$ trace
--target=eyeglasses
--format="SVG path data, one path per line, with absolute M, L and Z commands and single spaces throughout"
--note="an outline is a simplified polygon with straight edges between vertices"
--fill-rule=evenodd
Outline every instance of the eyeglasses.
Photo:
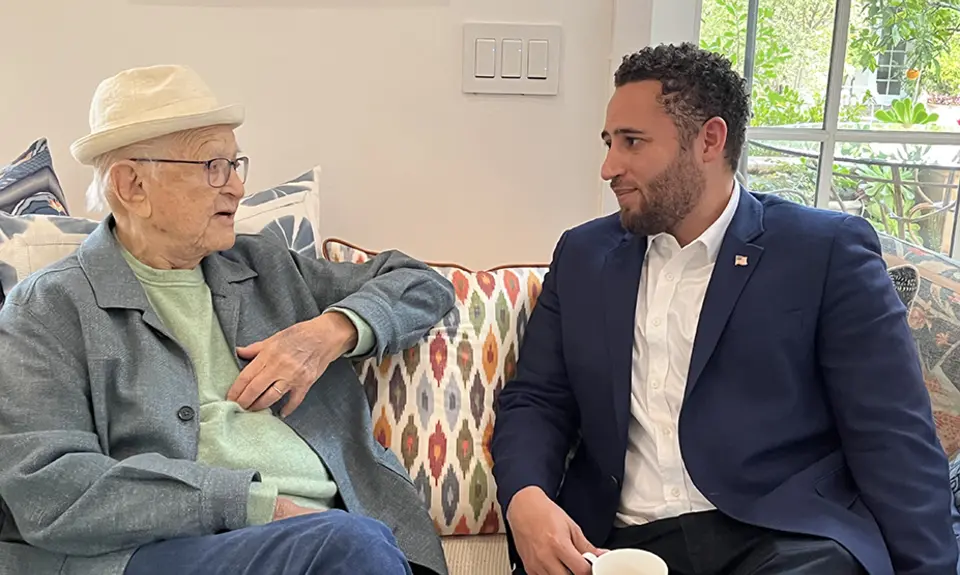
M 208 184 L 214 188 L 222 188 L 228 184 L 231 174 L 235 170 L 241 182 L 245 184 L 249 165 L 249 157 L 239 157 L 234 160 L 223 158 L 216 158 L 206 161 L 199 161 L 141 158 L 130 158 L 130 161 L 160 163 L 201 165 L 205 166 Z

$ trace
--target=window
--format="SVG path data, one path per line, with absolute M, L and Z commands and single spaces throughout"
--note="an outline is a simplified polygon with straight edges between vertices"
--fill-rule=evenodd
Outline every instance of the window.
M 906 72 L 906 42 L 901 42 L 897 47 L 884 51 L 880 56 L 876 72 L 876 86 L 878 95 L 900 97 L 903 89 L 902 81 Z
M 700 46 L 727 55 L 747 80 L 752 96 L 754 114 L 737 177 L 753 191 L 777 194 L 792 201 L 856 214 L 867 218 L 881 234 L 940 253 L 960 258 L 958 199 L 960 183 L 960 0 L 702 0 Z

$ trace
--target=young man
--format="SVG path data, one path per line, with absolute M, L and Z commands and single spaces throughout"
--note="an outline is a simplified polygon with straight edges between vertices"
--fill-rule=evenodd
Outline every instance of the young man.
M 587 574 L 591 570 L 580 554 L 602 548 L 644 548 L 663 557 L 674 574 L 934 575 L 956 570 L 958 546 L 951 532 L 947 460 L 939 445 L 906 314 L 887 275 L 876 233 L 866 221 L 841 213 L 817 210 L 740 189 L 734 177 L 750 115 L 745 85 L 726 60 L 691 45 L 650 47 L 626 58 L 618 71 L 602 137 L 610 150 L 601 172 L 617 196 L 621 213 L 570 229 L 560 240 L 538 304 L 529 323 L 516 378 L 503 388 L 492 448 L 499 496 L 512 534 L 517 570 L 532 575 Z

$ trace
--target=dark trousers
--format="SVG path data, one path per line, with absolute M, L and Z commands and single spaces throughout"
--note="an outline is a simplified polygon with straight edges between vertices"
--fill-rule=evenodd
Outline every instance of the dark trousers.
M 663 558 L 669 566 L 671 575 L 865 575 L 866 571 L 846 549 L 832 540 L 774 531 L 741 523 L 717 511 L 708 511 L 683 515 L 646 524 L 615 530 L 603 547 L 610 549 L 633 548 L 647 550 Z
M 142 546 L 134 554 L 125 570 L 124 575 L 345 575 L 411 575 L 411 568 L 398 547 L 391 531 L 383 524 L 371 519 L 336 510 L 332 510 L 215 535 L 169 540 Z

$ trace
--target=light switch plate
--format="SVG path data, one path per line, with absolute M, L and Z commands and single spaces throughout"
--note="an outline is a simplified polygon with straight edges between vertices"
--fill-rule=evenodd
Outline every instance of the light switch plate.
M 465 23 L 463 30 L 462 90 L 466 93 L 532 95 L 558 95 L 559 89 L 561 56 L 562 30 L 559 25 L 549 24 L 481 23 Z M 501 48 L 504 40 L 521 40 L 523 48 L 521 58 L 520 77 L 503 77 L 501 57 L 494 77 L 476 77 L 477 41 L 478 39 L 494 39 Z M 529 46 L 531 42 L 547 42 L 546 78 L 529 78 Z

